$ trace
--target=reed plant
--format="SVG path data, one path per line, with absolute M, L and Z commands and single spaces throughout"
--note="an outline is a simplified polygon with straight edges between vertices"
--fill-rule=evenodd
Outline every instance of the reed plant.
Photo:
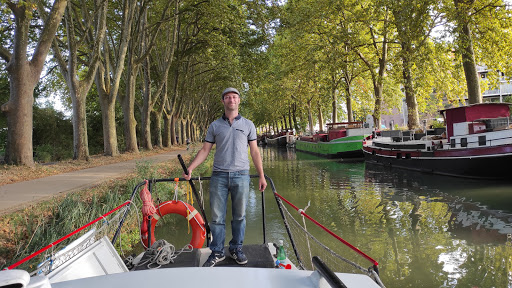
M 129 199 L 136 185 L 146 179 L 160 178 L 181 177 L 183 171 L 178 161 L 166 162 L 154 165 L 146 161 L 139 161 L 136 166 L 136 173 L 121 179 L 117 179 L 85 191 L 70 193 L 62 197 L 57 197 L 17 212 L 1 216 L 0 221 L 0 269 L 3 269 L 97 218 L 123 203 Z M 131 212 L 126 220 L 118 240 L 114 245 L 120 254 L 129 253 L 139 246 L 140 236 L 139 224 L 141 215 L 136 210 L 141 208 L 140 199 L 137 194 L 130 208 Z M 156 196 L 168 200 L 174 192 L 173 184 L 162 184 L 158 185 Z M 30 271 L 35 270 L 37 263 L 41 262 L 41 257 L 35 257 L 34 259 L 18 268 Z M 205 173 L 211 168 L 212 158 L 210 158 L 194 171 Z M 190 160 L 189 154 L 184 156 L 186 162 Z M 69 239 L 65 245 L 77 237 Z M 107 236 L 112 236 L 114 231 Z

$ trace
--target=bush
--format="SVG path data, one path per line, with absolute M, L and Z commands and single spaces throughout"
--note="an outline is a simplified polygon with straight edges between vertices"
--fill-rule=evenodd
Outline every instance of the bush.
M 45 144 L 34 147 L 34 161 L 41 163 L 46 163 L 59 161 L 68 160 L 72 158 L 72 151 L 65 147 L 59 146 L 53 146 L 49 144 Z
M 46 144 L 39 146 L 35 147 L 34 152 L 34 160 L 41 163 L 47 163 L 52 161 L 53 147 L 50 145 Z
M 444 122 L 442 121 L 434 120 L 432 123 L 431 127 L 434 128 L 444 128 L 445 126 Z

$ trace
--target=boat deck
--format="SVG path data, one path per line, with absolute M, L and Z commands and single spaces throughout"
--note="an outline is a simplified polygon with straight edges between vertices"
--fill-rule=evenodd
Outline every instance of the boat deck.
M 251 245 L 244 245 L 243 250 L 248 259 L 248 263 L 243 265 L 239 265 L 229 255 L 228 246 L 223 249 L 226 256 L 224 260 L 216 264 L 215 267 L 240 267 L 263 268 L 275 268 L 275 263 L 268 246 L 264 244 L 253 244 Z M 210 248 L 202 248 L 200 249 L 194 249 L 190 252 L 184 252 L 178 255 L 174 261 L 159 268 L 199 267 L 207 260 L 211 252 Z M 136 266 L 133 270 L 146 270 L 158 265 L 154 264 L 149 267 L 145 265 Z M 140 263 L 145 263 L 149 256 L 144 253 Z

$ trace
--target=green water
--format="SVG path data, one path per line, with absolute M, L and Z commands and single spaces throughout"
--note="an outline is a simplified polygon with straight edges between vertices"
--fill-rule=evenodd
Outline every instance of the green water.
M 355 163 L 345 163 L 321 158 L 289 149 L 269 148 L 261 149 L 265 171 L 274 181 L 277 192 L 300 208 L 305 208 L 309 201 L 311 205 L 307 210 L 308 214 L 340 236 L 379 262 L 381 279 L 387 287 L 512 287 L 512 183 L 502 182 L 477 181 L 440 176 L 432 176 L 418 173 L 367 165 L 363 162 Z M 254 180 L 247 212 L 246 243 L 263 243 L 261 197 Z M 270 187 L 265 191 L 266 225 L 267 243 L 288 238 L 273 196 Z M 179 247 L 188 243 L 190 237 L 182 226 L 183 218 L 166 215 L 166 226 L 159 226 L 156 238 L 167 237 L 168 232 L 172 232 L 174 244 Z M 207 180 L 203 182 L 205 200 L 208 204 Z M 335 243 L 325 235 L 319 238 L 322 242 Z M 209 210 L 207 205 L 206 212 L 209 217 Z M 231 239 L 227 236 L 226 243 Z

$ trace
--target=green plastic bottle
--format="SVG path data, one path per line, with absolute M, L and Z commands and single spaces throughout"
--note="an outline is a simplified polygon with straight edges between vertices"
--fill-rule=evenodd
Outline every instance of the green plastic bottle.
M 284 247 L 283 240 L 279 240 L 279 248 L 277 253 L 277 257 L 276 257 L 279 262 L 279 266 L 284 269 L 287 263 L 287 259 L 286 254 Z

